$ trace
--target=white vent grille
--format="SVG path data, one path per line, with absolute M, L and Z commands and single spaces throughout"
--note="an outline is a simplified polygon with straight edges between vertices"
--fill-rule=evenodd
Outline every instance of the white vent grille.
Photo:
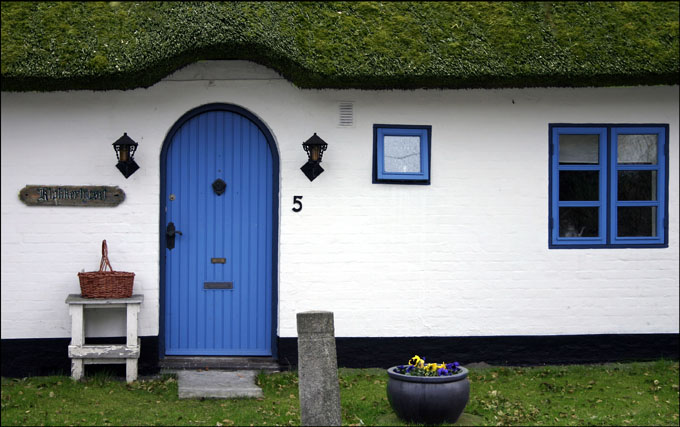
M 353 102 L 339 102 L 339 118 L 338 127 L 353 127 L 354 125 L 353 106 Z

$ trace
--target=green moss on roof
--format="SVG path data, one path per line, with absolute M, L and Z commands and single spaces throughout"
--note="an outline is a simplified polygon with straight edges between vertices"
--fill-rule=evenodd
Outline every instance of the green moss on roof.
M 203 59 L 248 59 L 274 69 L 301 88 L 478 88 L 679 84 L 679 2 L 249 2 L 2 2 L 2 47 L 1 80 L 3 91 L 92 89 L 100 90 L 148 87 L 182 66 Z

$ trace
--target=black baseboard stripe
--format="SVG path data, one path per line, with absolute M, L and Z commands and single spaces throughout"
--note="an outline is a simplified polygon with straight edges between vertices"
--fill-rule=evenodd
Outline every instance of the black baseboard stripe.
M 514 365 L 518 366 L 599 363 L 665 359 L 678 360 L 680 351 L 680 334 L 610 334 L 606 335 L 514 336 L 476 337 L 402 337 L 380 338 L 336 338 L 336 348 L 339 366 L 353 368 L 379 367 L 383 368 L 406 363 L 415 354 L 434 362 L 457 361 L 462 364 L 484 362 L 494 365 Z M 297 338 L 280 338 L 278 344 L 280 364 L 284 367 L 294 368 L 297 364 Z
M 1 369 L 3 377 L 19 377 L 57 375 L 70 375 L 71 364 L 68 355 L 68 347 L 71 338 L 55 338 L 53 339 L 1 339 Z M 140 358 L 138 364 L 138 371 L 140 375 L 150 375 L 158 372 L 159 346 L 158 336 L 139 337 L 141 338 Z M 86 374 L 102 370 L 110 371 L 116 375 L 125 376 L 125 364 L 121 365 L 87 365 Z M 117 344 L 125 344 L 125 337 L 114 337 L 110 338 L 86 338 L 86 344 L 102 344 L 106 343 Z
M 514 336 L 478 337 L 436 337 L 336 338 L 338 366 L 353 368 L 379 367 L 384 368 L 405 363 L 415 354 L 432 361 L 443 362 L 457 361 L 462 364 L 485 362 L 492 365 L 515 365 L 519 366 L 619 362 L 663 359 L 676 360 L 680 358 L 680 334 L 610 334 L 602 335 Z M 68 355 L 69 338 L 52 339 L 1 339 L 2 377 L 16 377 L 55 375 L 70 375 L 70 362 Z M 139 371 L 140 375 L 151 375 L 159 372 L 159 340 L 157 336 L 142 337 Z M 278 361 L 283 369 L 295 369 L 297 365 L 297 338 L 278 338 Z M 86 368 L 90 371 L 106 368 L 124 377 L 124 365 L 93 365 Z M 88 338 L 88 343 L 124 343 L 124 337 L 114 338 Z

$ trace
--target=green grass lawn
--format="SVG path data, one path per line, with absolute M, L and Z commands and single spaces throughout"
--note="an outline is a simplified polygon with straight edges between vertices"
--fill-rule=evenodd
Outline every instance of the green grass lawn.
M 522 368 L 496 367 L 470 370 L 471 395 L 461 425 L 679 425 L 679 365 L 677 361 L 657 361 L 645 363 L 557 366 Z M 251 425 L 300 425 L 297 376 L 295 371 L 272 374 L 259 374 L 258 381 L 264 392 L 264 399 L 178 400 L 177 381 L 172 375 L 150 380 L 141 380 L 131 384 L 104 374 L 98 374 L 76 383 L 66 376 L 36 377 L 20 379 L 2 378 L 2 425 L 204 425 L 208 426 Z M 393 414 L 386 397 L 387 375 L 383 369 L 339 369 L 343 425 L 405 425 Z

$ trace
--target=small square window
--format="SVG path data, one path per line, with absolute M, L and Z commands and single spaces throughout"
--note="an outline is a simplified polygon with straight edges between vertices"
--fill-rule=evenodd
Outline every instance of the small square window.
M 383 125 L 377 124 L 373 126 L 374 140 L 373 183 L 430 184 L 430 162 L 431 126 L 393 125 Z

